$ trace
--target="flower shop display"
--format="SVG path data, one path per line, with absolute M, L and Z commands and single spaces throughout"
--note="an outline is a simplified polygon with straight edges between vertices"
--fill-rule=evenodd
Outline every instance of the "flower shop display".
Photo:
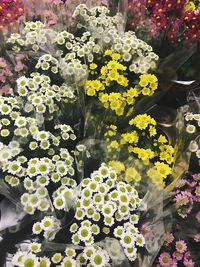
M 182 51 L 181 55 L 182 61 L 179 71 L 177 71 L 173 61 L 168 66 L 174 73 L 173 79 L 177 79 L 176 74 L 179 80 L 190 80 L 199 79 L 200 75 L 198 70 L 199 52 L 199 40 L 200 18 L 199 1 L 170 1 L 166 0 L 160 1 L 146 1 L 130 0 L 126 9 L 128 15 L 127 28 L 135 31 L 140 38 L 151 43 L 158 54 L 165 61 L 169 57 L 174 57 Z
M 172 232 L 170 233 L 166 233 L 164 239 L 164 243 L 160 254 L 157 259 L 157 264 L 154 265 L 157 266 L 198 266 L 200 256 L 198 248 L 200 240 L 199 237 L 199 207 L 200 203 L 199 192 L 199 184 L 200 178 L 199 174 L 187 174 L 179 180 L 176 184 L 172 194 L 175 205 L 176 210 L 176 214 L 174 218 Z
M 88 94 L 88 83 L 93 83 L 89 76 L 95 74 L 95 66 L 100 63 L 103 69 L 106 58 L 112 59 L 108 64 L 108 70 L 115 71 L 118 85 L 123 87 L 126 95 L 120 96 L 127 100 L 127 107 L 119 106 L 113 114 L 113 119 L 117 121 L 119 116 L 130 113 L 129 106 L 134 111 L 134 100 L 131 104 L 129 93 L 141 94 L 140 99 L 145 95 L 152 95 L 157 88 L 157 77 L 153 74 L 147 74 L 148 69 L 155 69 L 158 57 L 152 52 L 152 48 L 131 33 L 125 34 L 120 40 L 117 28 L 122 19 L 120 14 L 110 18 L 108 9 L 102 6 L 89 9 L 84 5 L 79 5 L 75 11 L 74 15 L 76 27 L 80 29 L 80 33 L 70 33 L 64 30 L 59 31 L 50 28 L 40 21 L 28 22 L 20 33 L 13 33 L 7 40 L 10 56 L 15 58 L 24 54 L 24 75 L 18 78 L 12 96 L 1 96 L 1 154 L 0 161 L 1 165 L 2 189 L 9 189 L 8 197 L 17 194 L 16 203 L 28 214 L 33 225 L 33 232 L 36 236 L 35 247 L 37 242 L 42 242 L 34 252 L 39 254 L 45 240 L 59 242 L 59 235 L 64 236 L 62 231 L 66 231 L 66 238 L 60 240 L 65 244 L 72 244 L 76 246 L 91 247 L 96 250 L 102 250 L 108 237 L 118 240 L 126 261 L 137 261 L 141 250 L 137 254 L 137 248 L 145 246 L 145 239 L 137 226 L 139 218 L 139 207 L 147 211 L 144 203 L 140 204 L 141 200 L 139 195 L 135 189 L 125 181 L 120 182 L 115 171 L 109 165 L 101 163 L 99 170 L 88 174 L 89 178 L 78 181 L 78 156 L 87 150 L 87 146 L 82 145 L 81 141 L 88 138 L 82 131 L 85 121 L 83 112 L 88 110 L 93 101 Z M 105 266 L 114 260 L 104 249 L 100 254 L 104 253 L 105 257 L 88 255 L 84 260 L 85 251 L 78 248 L 74 258 L 64 259 L 61 265 L 66 266 L 69 260 L 81 266 L 86 262 L 94 262 L 100 266 Z M 133 47 L 129 58 L 129 52 L 119 52 L 123 55 L 122 62 L 127 62 L 131 60 L 130 71 L 136 76 L 140 73 L 139 81 L 133 84 L 136 88 L 130 88 L 131 84 L 123 73 L 127 67 L 121 63 L 120 56 L 115 47 L 118 43 L 123 51 L 126 46 L 125 37 L 133 42 Z M 35 266 L 39 264 L 50 264 L 49 261 L 30 253 L 23 256 L 20 251 L 13 257 L 13 264 L 17 266 Z M 95 80 L 96 86 L 105 86 L 109 87 L 109 83 L 117 81 L 110 76 L 110 80 L 102 76 L 102 81 Z M 99 44 L 100 35 L 96 35 L 94 24 L 95 22 L 100 32 L 105 33 L 105 42 Z M 105 108 L 99 99 L 103 109 L 97 114 L 97 118 L 103 116 Z M 150 88 L 146 88 L 147 94 L 145 92 L 146 78 Z M 138 56 L 133 55 L 136 44 Z M 85 22 L 90 31 L 84 30 Z M 115 32 L 115 40 L 110 38 Z M 93 170 L 99 167 L 94 165 Z M 142 255 L 140 261 L 145 259 Z M 112 69 L 116 64 L 116 70 Z M 109 122 L 105 118 L 105 124 Z M 83 110 L 82 104 L 86 105 Z M 151 123 L 155 124 L 152 118 Z M 44 222 L 45 227 L 41 228 Z M 162 200 L 159 205 L 163 205 Z M 160 222 L 162 226 L 162 216 Z
M 12 242 L 2 257 L 2 266 L 37 267 L 64 267 L 87 266 L 94 267 L 125 266 L 158 267 L 198 266 L 198 255 L 194 256 L 199 239 L 198 223 L 199 193 L 199 175 L 186 174 L 192 160 L 191 151 L 199 159 L 199 101 L 196 93 L 191 102 L 188 95 L 188 104 L 173 113 L 171 127 L 173 138 L 169 135 L 169 126 L 163 118 L 171 115 L 163 111 L 158 101 L 164 96 L 163 81 L 159 66 L 160 59 L 152 44 L 143 40 L 138 32 L 126 31 L 125 13 L 112 14 L 109 1 L 22 1 L 25 23 L 21 22 L 16 32 L 4 32 L 1 47 L 0 70 L 0 176 L 0 193 L 5 197 L 0 203 L 0 212 L 4 219 L 0 221 L 0 241 L 6 246 L 6 238 L 17 233 L 21 236 Z M 150 11 L 165 13 L 166 19 L 161 26 L 159 18 L 153 15 L 152 22 L 160 28 L 156 36 L 162 33 L 170 19 L 166 16 L 183 16 L 182 10 L 189 16 L 188 10 L 194 9 L 194 3 L 183 1 L 163 8 L 164 2 L 150 1 L 143 3 L 131 1 L 131 9 L 134 3 L 141 10 L 147 4 Z M 182 36 L 181 42 L 185 41 L 190 34 L 194 35 L 195 27 L 188 28 Z M 194 230 L 186 230 L 190 222 Z M 198 17 L 196 9 L 194 13 Z
M 156 37 L 166 32 L 167 39 L 171 42 L 180 42 L 181 38 L 185 43 L 191 40 L 199 42 L 199 21 L 200 17 L 199 8 L 199 1 L 189 1 L 185 0 L 181 1 L 160 1 L 159 3 L 156 1 L 140 1 L 134 0 L 129 2 L 130 16 L 134 16 L 129 22 L 129 28 L 139 30 L 140 28 L 143 32 L 147 31 L 150 36 Z M 136 14 L 139 19 L 139 20 L 135 18 Z

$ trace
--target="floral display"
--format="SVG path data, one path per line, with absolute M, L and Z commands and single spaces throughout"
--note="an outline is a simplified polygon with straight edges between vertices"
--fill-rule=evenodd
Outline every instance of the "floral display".
M 129 13 L 131 17 L 129 22 L 129 26 L 131 29 L 142 30 L 143 32 L 147 31 L 150 36 L 156 37 L 166 32 L 167 37 L 170 42 L 179 42 L 180 37 L 186 43 L 191 40 L 200 42 L 200 37 L 199 32 L 200 22 L 199 1 L 189 1 L 185 0 L 181 1 L 169 1 L 165 0 L 161 1 L 146 1 L 130 0 L 129 3 Z
M 200 242 L 199 235 L 199 209 L 200 203 L 199 192 L 199 184 L 200 178 L 199 174 L 187 174 L 178 181 L 177 182 L 173 191 L 173 201 L 175 202 L 176 210 L 176 216 L 173 225 L 173 232 L 169 232 L 165 234 L 164 239 L 164 243 L 159 256 L 158 257 L 156 266 L 198 266 L 199 255 L 198 248 L 198 243 Z M 192 223 L 193 227 L 191 228 L 191 223 Z M 189 228 L 191 230 L 185 230 Z
M 199 42 L 199 1 L 153 1 L 63 0 L 20 1 L 2 0 L 0 4 L 1 43 L 0 48 L 0 246 L 0 257 L 2 266 L 35 267 L 122 267 L 126 266 L 157 267 L 199 267 L 198 245 L 200 241 L 199 225 L 200 221 L 199 204 L 200 199 L 199 158 L 199 128 L 200 124 L 199 101 L 199 81 L 187 82 L 190 86 L 184 96 L 180 92 L 170 105 L 166 100 L 170 94 L 169 88 L 175 81 L 169 80 L 175 70 L 176 76 L 182 63 L 187 61 L 182 49 L 188 49 L 189 54 L 194 47 L 189 45 L 191 40 Z M 175 46 L 181 49 L 178 57 L 176 52 L 168 58 L 163 58 L 163 54 L 153 42 L 166 39 L 167 54 Z
M 24 14 L 24 7 L 22 1 L 14 0 L 2 0 L 0 3 L 0 27 L 1 31 L 5 26 L 11 25 L 10 24 L 15 22 L 18 18 Z

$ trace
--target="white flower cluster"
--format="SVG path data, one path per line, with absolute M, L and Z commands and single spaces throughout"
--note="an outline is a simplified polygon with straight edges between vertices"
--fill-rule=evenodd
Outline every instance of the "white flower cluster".
M 32 22 L 27 22 L 26 21 L 24 30 L 19 34 L 20 33 L 13 33 L 7 41 L 7 43 L 13 44 L 12 45 L 12 50 L 16 52 L 20 52 L 21 49 L 25 47 L 28 49 L 32 49 L 32 50 L 37 52 L 40 48 L 45 46 L 48 42 L 48 41 L 52 39 L 57 34 L 53 30 L 45 28 L 45 24 L 39 21 L 34 22 L 30 21 Z
M 109 10 L 109 9 L 103 6 L 97 6 L 92 8 L 88 8 L 85 4 L 80 4 L 76 9 L 74 12 L 73 17 L 77 23 L 77 27 L 80 28 L 86 28 L 90 30 L 95 31 L 99 34 L 102 34 L 104 29 L 108 27 L 110 28 L 114 27 L 118 28 L 117 27 L 124 23 L 123 16 L 119 13 L 118 13 L 114 16 L 109 16 L 110 11 Z
M 59 65 L 59 63 L 57 59 L 51 55 L 50 54 L 46 54 L 42 56 L 41 56 L 38 61 L 35 67 L 36 69 L 40 69 L 40 68 L 44 71 L 48 71 L 49 69 L 52 73 L 57 74 L 59 70 L 58 71 Z
M 17 81 L 17 91 L 20 97 L 25 101 L 27 101 L 28 105 L 26 105 L 24 109 L 28 113 L 35 111 L 40 114 L 44 114 L 45 112 L 45 117 L 47 117 L 46 114 L 52 114 L 59 111 L 60 105 L 61 102 L 74 101 L 75 97 L 73 88 L 63 84 L 60 86 L 55 85 L 51 85 L 51 80 L 48 76 L 44 75 L 39 75 L 41 74 L 37 73 L 32 73 L 30 78 L 26 78 L 25 76 L 20 77 Z
M 118 25 L 120 25 L 120 16 L 118 15 L 112 17 L 108 15 L 109 13 L 106 7 L 98 7 L 89 9 L 84 5 L 79 5 L 75 11 L 74 16 L 77 21 L 81 20 L 84 28 L 87 28 L 95 43 L 101 43 L 101 49 L 110 49 L 120 54 L 123 62 L 129 63 L 129 71 L 136 73 L 145 73 L 152 69 L 155 69 L 156 65 L 156 61 L 158 60 L 158 56 L 154 53 L 152 47 L 143 41 L 137 38 L 134 32 L 124 32 L 126 33 L 119 32 Z
M 67 185 L 63 185 L 56 190 L 53 194 L 53 199 L 54 199 L 53 203 L 54 207 L 58 210 L 63 210 L 67 212 L 68 211 L 73 207 L 74 209 L 74 204 L 76 200 L 76 195 L 74 190 L 72 189 L 77 185 L 75 181 L 72 179 L 66 177 L 64 181 Z M 73 188 L 68 188 L 70 187 L 68 186 L 72 187 Z
M 13 266 L 24 267 L 30 267 L 28 266 L 36 267 L 41 266 L 48 267 L 52 266 L 69 267 L 93 266 L 104 267 L 111 267 L 111 260 L 108 253 L 104 249 L 97 245 L 95 245 L 85 248 L 81 253 L 77 253 L 75 249 L 68 246 L 63 253 L 55 253 L 49 258 L 45 256 L 40 257 L 36 255 L 41 252 L 41 244 L 34 242 L 29 244 L 28 248 L 24 251 L 19 250 L 14 256 L 12 260 Z
M 20 144 L 18 141 L 12 141 L 7 145 L 6 145 L 2 142 L 0 142 L 0 163 L 3 170 L 4 170 L 4 167 L 3 167 L 5 163 L 20 154 L 21 151 Z M 19 183 L 18 179 L 14 179 L 12 184 L 14 184 L 13 183 L 17 185 Z
M 32 228 L 33 234 L 37 235 L 41 235 L 39 234 L 43 233 L 44 238 L 50 241 L 54 240 L 54 239 L 56 235 L 59 231 L 61 229 L 61 225 L 60 220 L 59 220 L 53 216 L 46 216 L 39 222 L 34 223 L 33 227 Z
M 0 134 L 1 138 L 6 138 L 7 142 L 11 141 L 13 137 L 14 133 L 14 132 L 17 128 L 18 130 L 15 134 L 19 133 L 18 134 L 18 135 L 22 134 L 23 137 L 27 129 L 26 128 L 28 118 L 22 117 L 20 115 L 20 107 L 16 98 L 12 97 L 8 97 L 0 96 Z
M 38 130 L 37 126 L 32 126 L 31 130 L 32 132 L 32 142 L 31 140 L 28 147 L 32 151 L 37 151 L 36 155 L 46 155 L 46 157 L 39 157 L 33 158 L 30 152 L 30 158 L 24 156 L 24 151 L 20 148 L 20 144 L 15 141 L 10 142 L 8 146 L 2 146 L 1 154 L 3 154 L 2 169 L 5 176 L 4 179 L 10 186 L 15 187 L 19 185 L 22 181 L 26 192 L 21 197 L 21 202 L 26 212 L 30 214 L 34 214 L 36 210 L 47 211 L 51 208 L 51 201 L 48 192 L 48 188 L 52 183 L 57 185 L 61 194 L 62 189 L 59 185 L 74 187 L 77 183 L 69 176 L 73 177 L 75 172 L 73 166 L 74 159 L 66 148 L 59 147 L 60 143 L 60 138 L 63 138 L 64 142 L 70 138 L 74 140 L 76 137 L 70 126 L 66 125 L 58 125 L 56 128 L 61 131 L 61 136 L 59 139 L 49 132 Z M 55 208 L 58 208 L 59 201 L 56 197 L 53 203 L 56 203 Z M 58 191 L 55 191 L 55 196 L 57 196 Z
M 133 187 L 123 182 L 117 182 L 117 176 L 111 167 L 107 167 L 106 164 L 102 164 L 98 171 L 92 173 L 90 178 L 87 178 L 82 181 L 79 187 L 79 197 L 76 203 L 76 211 L 75 218 L 77 221 L 72 224 L 70 228 L 72 234 L 72 243 L 76 245 L 80 244 L 84 244 L 85 246 L 89 246 L 93 244 L 99 234 L 104 234 L 119 239 L 121 244 L 124 249 L 125 253 L 130 260 L 134 261 L 137 256 L 137 246 L 144 246 L 144 237 L 139 232 L 137 225 L 139 217 L 136 213 L 141 202 L 137 192 Z M 102 229 L 100 225 L 104 226 Z M 94 223 L 90 222 L 94 220 Z
M 66 79 L 69 84 L 78 83 L 87 78 L 87 67 L 84 63 L 83 65 L 80 60 L 76 59 L 73 59 L 69 61 L 71 62 L 66 62 L 66 61 L 62 59 L 59 66 L 60 68 L 60 73 L 63 78 Z
M 194 139 L 190 141 L 189 150 L 194 153 L 195 153 L 197 158 L 200 159 L 200 114 L 197 113 L 197 114 L 189 112 L 185 114 L 186 128 L 187 133 L 188 133 L 194 137 Z

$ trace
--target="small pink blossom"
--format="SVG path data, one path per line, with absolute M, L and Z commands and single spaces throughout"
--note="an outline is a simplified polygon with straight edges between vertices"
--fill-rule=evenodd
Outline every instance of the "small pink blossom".
M 182 254 L 177 251 L 176 250 L 173 254 L 173 257 L 177 260 L 179 261 L 182 260 L 183 256 L 183 254 Z
M 169 253 L 165 252 L 161 254 L 159 258 L 159 262 L 161 266 L 166 267 L 171 267 L 172 261 L 171 255 Z
M 200 233 L 196 234 L 194 237 L 194 241 L 199 243 L 200 241 Z
M 165 239 L 165 243 L 168 245 L 173 242 L 174 238 L 173 234 L 168 232 L 169 233 L 166 233 L 164 237 Z
M 176 242 L 176 248 L 179 253 L 183 253 L 187 250 L 187 246 L 185 242 L 182 240 L 180 240 Z

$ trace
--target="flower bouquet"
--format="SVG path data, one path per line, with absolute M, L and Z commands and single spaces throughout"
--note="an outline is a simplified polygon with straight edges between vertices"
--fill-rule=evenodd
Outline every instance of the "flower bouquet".
M 158 58 L 150 45 L 140 39 L 132 32 L 124 32 L 124 19 L 120 13 L 110 17 L 109 11 L 104 5 L 90 8 L 83 4 L 77 7 L 73 13 L 74 23 L 70 26 L 71 32 L 66 30 L 66 22 L 56 21 L 53 28 L 39 20 L 26 22 L 24 28 L 19 32 L 10 34 L 6 41 L 5 48 L 10 57 L 15 59 L 22 55 L 23 75 L 19 75 L 13 87 L 12 95 L 1 95 L 0 100 L 0 133 L 1 137 L 0 152 L 1 191 L 19 210 L 21 220 L 16 220 L 1 228 L 2 239 L 15 226 L 17 231 L 29 227 L 25 235 L 21 236 L 16 253 L 10 253 L 4 263 L 22 267 L 69 266 L 151 266 L 161 246 L 167 220 L 171 215 L 171 208 L 166 207 L 167 195 L 165 188 L 173 184 L 174 179 L 171 175 L 175 166 L 176 152 L 167 135 L 152 116 L 148 114 L 160 93 L 159 80 L 156 74 L 156 65 Z M 1 212 L 6 215 L 3 207 Z

